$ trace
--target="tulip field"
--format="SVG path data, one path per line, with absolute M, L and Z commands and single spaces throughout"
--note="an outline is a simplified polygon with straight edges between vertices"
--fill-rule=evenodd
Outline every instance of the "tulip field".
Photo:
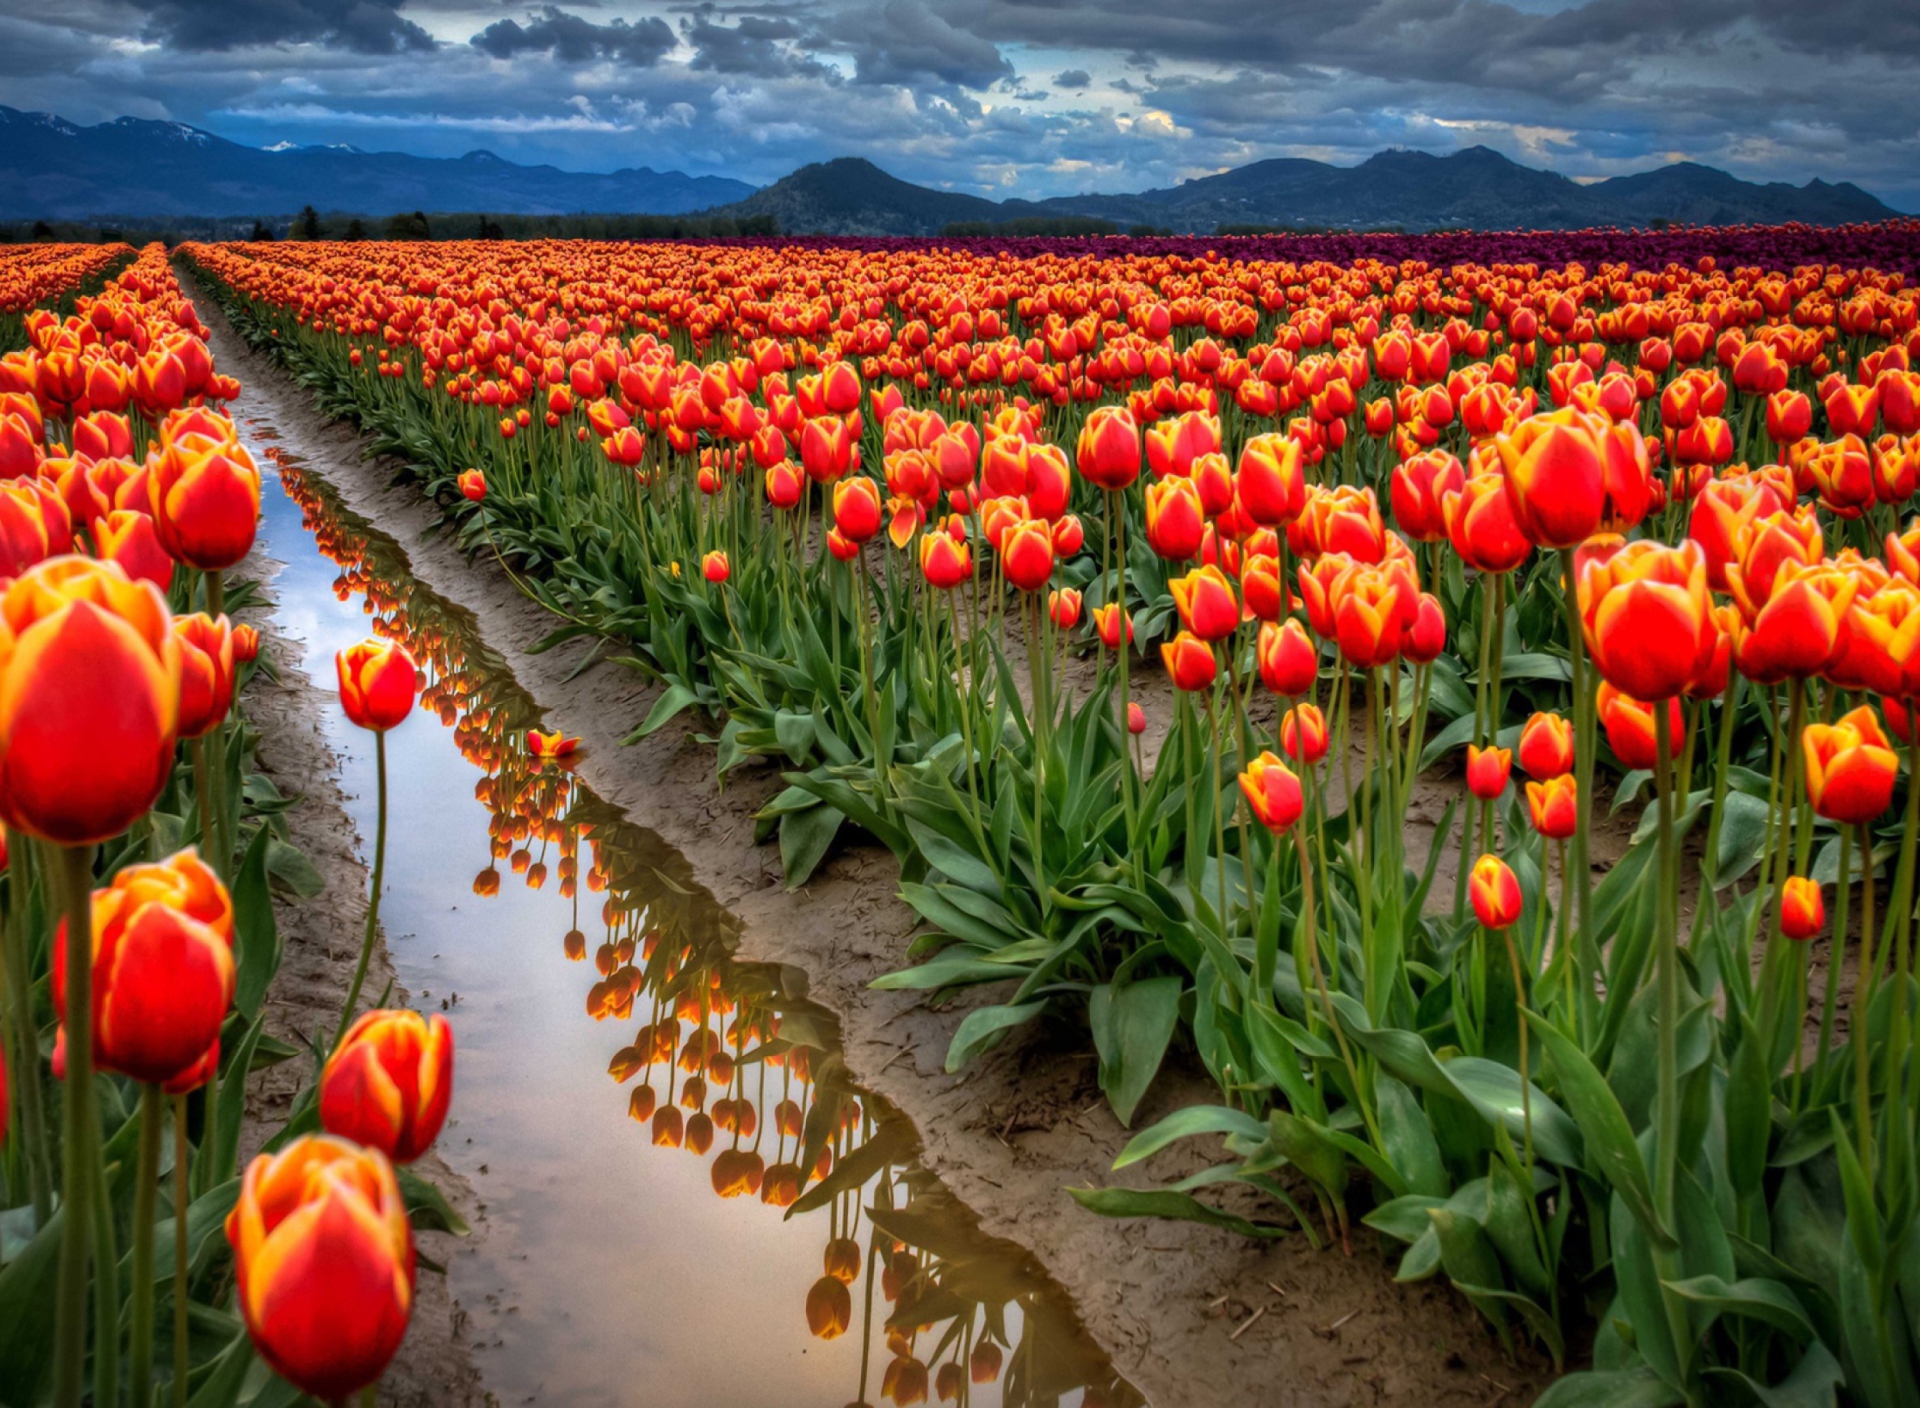
M 1502 1345 L 1561 1371 L 1541 1404 L 1920 1406 L 1920 1070 L 1915 1063 L 1920 634 L 1920 220 L 1854 227 L 1188 240 L 260 243 L 6 254 L 0 296 L 25 345 L 0 358 L 0 816 L 8 824 L 5 1223 L 0 1380 L 34 1403 L 279 1403 L 371 1393 L 406 1330 L 416 1269 L 410 1227 L 453 1216 L 410 1164 L 440 1133 L 453 1078 L 448 1019 L 361 1006 L 386 857 L 387 732 L 420 704 L 468 720 L 459 659 L 366 586 L 376 636 L 339 656 L 340 705 L 379 759 L 372 890 L 338 1024 L 303 1049 L 264 1037 L 257 1013 L 279 956 L 269 904 L 287 804 L 250 766 L 260 738 L 231 708 L 258 643 L 228 621 L 260 511 L 260 472 L 219 410 L 240 388 L 215 367 L 186 284 L 409 477 L 477 561 L 552 613 L 551 646 L 582 639 L 653 686 L 626 742 L 690 725 L 722 778 L 779 775 L 756 819 L 793 889 L 852 847 L 885 847 L 917 928 L 877 983 L 952 1009 L 948 1070 L 1001 1059 L 1044 1026 L 1084 1045 L 1111 1115 L 1134 1132 L 1111 1181 L 1071 1190 L 1084 1216 L 1188 1219 L 1229 1238 L 1393 1246 L 1400 1280 L 1448 1284 Z M 803 1015 L 618 891 L 596 829 L 583 856 L 565 735 L 463 724 L 498 819 L 479 895 L 513 872 L 608 893 L 589 1015 L 641 1027 L 612 1062 L 654 1143 L 708 1153 L 715 1193 L 832 1212 L 823 1276 L 805 1298 L 811 1333 L 836 1337 L 883 1279 L 892 1365 L 861 1396 L 952 1402 L 1021 1362 L 995 1306 L 921 1295 L 942 1273 L 902 1235 L 887 1125 L 819 1071 Z M 236 1154 L 246 1073 L 281 1059 L 312 1067 L 290 1123 L 243 1174 Z M 1164 1070 L 1203 1077 L 1212 1098 L 1167 1112 L 1150 1099 Z M 1085 1402 L 1126 1400 L 1106 1369 L 1078 1375 Z M 1150 1177 L 1175 1149 L 1200 1173 Z M 63 957 L 86 924 L 95 963 Z

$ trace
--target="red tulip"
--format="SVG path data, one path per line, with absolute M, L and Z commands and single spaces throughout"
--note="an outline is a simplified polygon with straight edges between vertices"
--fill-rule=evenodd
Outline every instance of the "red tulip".
M 1474 864 L 1469 875 L 1469 893 L 1477 921 L 1488 930 L 1499 931 L 1508 928 L 1520 918 L 1523 900 L 1518 880 L 1509 866 L 1496 855 L 1482 855 Z
M 405 1336 L 413 1304 L 414 1248 L 406 1210 L 392 1166 L 383 1154 L 328 1135 L 301 1137 L 277 1155 L 259 1155 L 248 1168 L 225 1232 L 234 1250 L 238 1305 L 257 1350 L 277 1373 L 301 1390 L 325 1401 L 344 1400 L 380 1378 Z
M 439 1013 L 426 1017 L 408 1010 L 375 1010 L 360 1016 L 328 1059 L 320 1079 L 319 1116 L 324 1130 L 379 1150 L 400 1165 L 413 1162 L 430 1148 L 444 1124 L 453 1089 L 454 1042 L 450 1026 Z
M 1238 775 L 1238 782 L 1256 819 L 1266 828 L 1277 835 L 1285 832 L 1298 820 L 1304 808 L 1299 778 L 1272 752 L 1263 752 Z
M 337 652 L 336 661 L 340 697 L 344 713 L 356 726 L 383 733 L 406 721 L 414 705 L 418 684 L 418 673 L 412 657 L 402 645 L 372 638 Z

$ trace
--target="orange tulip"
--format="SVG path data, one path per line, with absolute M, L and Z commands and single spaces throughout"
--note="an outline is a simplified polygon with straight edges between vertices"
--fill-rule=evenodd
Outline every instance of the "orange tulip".
M 702 561 L 702 573 L 705 580 L 711 584 L 717 585 L 726 582 L 730 575 L 730 566 L 727 554 L 722 550 L 715 550 L 704 554 Z
M 1785 880 L 1779 899 L 1779 917 L 1782 935 L 1791 940 L 1804 941 L 1814 938 L 1826 923 L 1822 890 L 1818 881 L 1802 876 L 1790 876 Z
M 232 906 L 224 886 L 190 848 L 162 862 L 127 867 L 91 896 L 93 951 L 91 978 L 93 1045 L 95 1065 L 152 1084 L 166 1084 L 197 1065 L 217 1039 L 232 999 L 234 978 Z M 67 963 L 66 924 L 62 919 L 51 951 L 51 979 L 55 1010 L 65 1011 Z
M 816 1338 L 826 1341 L 836 1339 L 845 1333 L 851 1324 L 852 1308 L 851 1295 L 846 1282 L 829 1275 L 820 1278 L 809 1290 L 806 1299 L 806 1315 L 810 1333 Z
M 1192 480 L 1181 477 L 1164 479 L 1147 486 L 1145 507 L 1146 527 L 1149 544 L 1157 555 L 1171 561 L 1185 561 L 1199 551 L 1206 527 L 1206 517 L 1199 490 Z
M 161 541 L 174 558 L 200 570 L 223 570 L 237 564 L 252 547 L 260 514 L 261 474 L 248 452 L 237 442 L 231 422 L 201 410 L 173 416 L 161 430 L 161 448 L 152 465 L 149 487 L 151 509 Z
M 132 582 L 118 565 L 67 556 L 42 563 L 11 583 L 0 598 L 0 816 L 8 825 L 68 846 L 97 842 L 119 834 L 151 806 L 171 773 L 180 698 L 180 653 L 164 600 L 152 584 Z
M 1186 629 L 1204 641 L 1217 641 L 1231 636 L 1241 623 L 1241 610 L 1230 581 L 1218 566 L 1204 566 L 1168 583 L 1179 616 Z
M 1297 620 L 1290 618 L 1282 622 L 1264 622 L 1259 631 L 1256 644 L 1256 658 L 1263 682 L 1275 693 L 1289 697 L 1303 696 L 1312 688 L 1319 671 L 1319 654 L 1317 646 Z
M 1019 589 L 1030 592 L 1039 591 L 1051 579 L 1054 563 L 1054 549 L 1048 525 L 1042 520 L 1027 519 L 1014 524 L 1003 537 L 999 548 L 1002 570 L 1007 580 Z
M 235 685 L 235 655 L 231 623 L 224 614 L 216 619 L 201 613 L 173 619 L 172 630 L 180 644 L 181 686 L 177 731 L 180 738 L 199 738 L 223 722 L 231 708 Z
M 1126 643 L 1131 644 L 1134 638 L 1134 631 L 1130 615 L 1124 613 L 1117 602 L 1093 608 L 1091 613 L 1097 635 L 1106 649 L 1115 650 L 1120 648 L 1123 629 Z
M 1340 651 L 1350 664 L 1365 669 L 1385 664 L 1399 655 L 1405 637 L 1417 622 L 1420 606 L 1418 588 L 1409 565 L 1399 561 L 1378 566 L 1360 566 L 1341 579 L 1334 604 L 1335 634 Z
M 1657 735 L 1654 709 L 1659 706 L 1636 699 L 1621 692 L 1609 682 L 1602 682 L 1596 696 L 1596 716 L 1606 730 L 1609 747 L 1628 769 L 1652 769 L 1657 763 Z M 1684 719 L 1677 698 L 1669 698 L 1664 705 L 1668 712 L 1672 755 L 1678 757 L 1684 741 Z
M 1242 510 L 1254 524 L 1271 527 L 1289 523 L 1299 516 L 1305 504 L 1307 487 L 1302 446 L 1291 437 L 1273 432 L 1251 437 L 1242 450 L 1236 477 L 1236 494 Z
M 1280 725 L 1281 750 L 1288 758 L 1311 765 L 1326 757 L 1329 747 L 1329 734 L 1324 716 L 1318 707 L 1310 703 L 1301 703 L 1289 709 L 1283 714 Z
M 1393 468 L 1390 483 L 1390 501 L 1395 522 L 1410 539 L 1423 542 L 1437 541 L 1449 534 L 1445 504 L 1448 495 L 1460 493 L 1466 482 L 1465 471 L 1456 457 L 1443 450 L 1435 449 L 1416 454 Z
M 1449 542 L 1465 563 L 1479 571 L 1497 573 L 1512 571 L 1523 563 L 1533 547 L 1515 515 L 1507 483 L 1500 475 L 1479 473 L 1443 495 L 1442 504 Z
M 1525 790 L 1532 825 L 1539 834 L 1550 839 L 1564 840 L 1576 834 L 1579 817 L 1578 780 L 1568 772 L 1550 777 L 1544 782 L 1528 781 Z
M 1711 665 L 1718 638 L 1711 614 L 1704 555 L 1698 544 L 1688 540 L 1676 549 L 1646 539 L 1622 546 L 1617 539 L 1597 544 L 1582 554 L 1577 567 L 1577 594 L 1586 646 L 1602 676 L 1625 694 L 1641 701 L 1676 697 Z
M 1161 645 L 1162 658 L 1169 677 L 1179 690 L 1191 692 L 1207 688 L 1213 684 L 1217 673 L 1217 664 L 1212 647 L 1184 629 L 1170 641 Z
M 835 528 L 848 540 L 857 544 L 863 544 L 875 536 L 880 529 L 883 509 L 880 487 L 876 481 L 862 475 L 840 480 L 834 485 L 832 497 Z
M 1759 684 L 1775 684 L 1788 679 L 1805 679 L 1824 673 L 1844 648 L 1843 626 L 1860 581 L 1855 575 L 1838 567 L 1786 565 L 1775 579 L 1772 593 L 1749 622 L 1736 612 L 1733 621 L 1732 660 L 1743 675 Z
M 405 1336 L 413 1304 L 414 1247 L 396 1175 L 385 1155 L 331 1136 L 302 1136 L 277 1155 L 259 1155 L 248 1168 L 225 1232 L 234 1250 L 238 1302 L 255 1347 L 275 1371 L 301 1390 L 327 1402 L 346 1398 L 379 1379 Z
M 1521 767 L 1530 777 L 1545 780 L 1571 772 L 1574 764 L 1574 733 L 1572 723 L 1561 716 L 1545 712 L 1536 712 L 1523 724 L 1518 744 L 1517 757 Z
M 1859 706 L 1831 725 L 1817 723 L 1806 726 L 1801 739 L 1807 797 L 1818 816 L 1842 824 L 1866 823 L 1880 816 L 1891 802 L 1899 763 L 1870 706 Z
M 1482 800 L 1491 800 L 1499 797 L 1507 788 L 1512 764 L 1511 750 L 1492 746 L 1484 748 L 1469 744 L 1466 771 L 1467 783 L 1472 796 Z
M 1498 931 L 1508 928 L 1520 918 L 1523 900 L 1518 880 L 1509 866 L 1497 856 L 1486 853 L 1474 863 L 1469 876 L 1469 892 L 1473 909 L 1479 923 L 1489 930 Z
M 567 735 L 560 731 L 544 732 L 530 728 L 527 734 L 528 751 L 535 757 L 546 758 L 564 757 L 577 751 L 580 740 L 576 737 Z
M 1139 475 L 1142 451 L 1140 431 L 1131 411 L 1121 406 L 1099 406 L 1091 412 L 1079 436 L 1076 451 L 1077 466 L 1082 476 L 1103 489 L 1117 491 L 1127 489 Z
M 1304 805 L 1299 778 L 1272 752 L 1263 752 L 1238 775 L 1239 785 L 1256 819 L 1269 830 L 1277 835 L 1285 832 L 1300 818 Z
M 409 1010 L 374 1010 L 360 1017 L 328 1058 L 320 1079 L 319 1114 L 322 1127 L 328 1132 L 381 1151 L 398 1164 L 412 1163 L 430 1149 L 445 1120 L 453 1090 L 454 1041 L 450 1025 L 437 1013 L 427 1017 Z
M 161 543 L 153 519 L 146 513 L 128 509 L 115 509 L 93 523 L 93 532 L 98 558 L 117 563 L 131 579 L 153 583 L 163 594 L 170 589 L 175 565 L 174 560 Z
M 1291 603 L 1286 600 L 1278 557 L 1259 555 L 1246 558 L 1240 574 L 1241 594 L 1247 612 L 1266 623 L 1276 622 L 1286 615 Z
M 1725 566 L 1725 583 L 1748 620 L 1754 618 L 1772 594 L 1777 576 L 1788 564 L 1811 565 L 1821 562 L 1825 550 L 1816 511 L 1809 506 L 1755 518 L 1733 535 L 1733 554 Z
M 483 472 L 478 469 L 468 469 L 458 476 L 457 484 L 464 497 L 476 503 L 484 501 L 487 491 L 487 485 Z
M 1070 630 L 1079 623 L 1082 606 L 1082 595 L 1077 589 L 1065 588 L 1050 592 L 1048 607 L 1050 619 L 1056 627 L 1062 630 Z
M 1803 392 L 1780 390 L 1770 393 L 1766 401 L 1765 427 L 1769 439 L 1779 446 L 1793 444 L 1804 438 L 1811 430 L 1812 408 L 1810 398 Z
M 969 1360 L 969 1378 L 974 1385 L 982 1385 L 997 1382 L 1003 1363 L 1003 1353 L 999 1345 L 983 1337 L 977 1342 Z
M 920 540 L 919 553 L 922 571 L 930 585 L 942 590 L 951 590 L 972 575 L 973 566 L 970 545 L 945 533 L 934 532 L 923 535 Z
M 344 712 L 354 725 L 376 732 L 387 732 L 405 721 L 413 708 L 418 686 L 418 672 L 410 652 L 397 643 L 372 638 L 337 652 L 336 661 L 340 698 Z

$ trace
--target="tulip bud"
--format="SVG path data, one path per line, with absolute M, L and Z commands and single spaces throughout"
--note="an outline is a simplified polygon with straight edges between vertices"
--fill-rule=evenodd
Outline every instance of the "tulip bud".
M 1054 625 L 1061 630 L 1070 630 L 1079 622 L 1082 606 L 1082 594 L 1071 587 L 1050 592 L 1049 598 L 1049 614 Z
M 1270 831 L 1277 835 L 1285 832 L 1300 818 L 1304 805 L 1299 779 L 1280 759 L 1270 752 L 1262 752 L 1238 777 L 1239 785 L 1256 819 Z
M 328 1059 L 320 1080 L 319 1113 L 323 1129 L 380 1151 L 400 1165 L 414 1162 L 432 1145 L 445 1120 L 453 1089 L 454 1036 L 444 1017 L 403 1010 L 375 1010 L 360 1016 Z
M 343 1400 L 379 1379 L 405 1336 L 413 1304 L 414 1252 L 411 1232 L 396 1175 L 384 1155 L 328 1135 L 301 1137 L 277 1155 L 259 1155 L 248 1168 L 225 1232 L 234 1249 L 238 1304 L 257 1351 L 278 1374 L 299 1389 L 325 1401 Z
M 1144 733 L 1146 725 L 1146 718 L 1143 708 L 1138 702 L 1129 701 L 1127 708 L 1127 726 L 1129 734 L 1138 735 Z
M 1484 748 L 1469 744 L 1466 774 L 1469 789 L 1473 796 L 1481 800 L 1494 800 L 1505 791 L 1510 775 L 1512 756 L 1510 750 L 1492 746 Z
M 702 560 L 702 570 L 705 580 L 712 584 L 721 584 L 727 581 L 730 575 L 730 566 L 727 554 L 719 549 L 705 554 Z
M 1310 703 L 1301 703 L 1283 713 L 1280 725 L 1281 751 L 1289 758 L 1309 765 L 1317 763 L 1326 756 L 1329 748 L 1329 734 L 1324 716 L 1318 707 Z
M 1804 876 L 1790 876 L 1785 880 L 1779 899 L 1779 915 L 1782 934 L 1788 939 L 1802 941 L 1813 939 L 1825 924 L 1825 914 L 1822 890 L 1819 882 Z
M 1181 620 L 1186 629 L 1205 641 L 1217 641 L 1231 636 L 1240 624 L 1241 609 L 1229 580 L 1218 566 L 1204 566 L 1172 580 L 1168 584 Z
M 231 624 L 225 614 L 215 619 L 203 613 L 174 618 L 172 627 L 179 644 L 182 666 L 178 736 L 190 739 L 205 735 L 225 720 L 232 704 L 235 685 L 235 651 Z
M 1480 857 L 1473 866 L 1469 878 L 1469 891 L 1472 905 L 1478 922 L 1487 929 L 1497 932 L 1508 928 L 1519 918 L 1522 906 L 1522 895 L 1517 878 L 1509 866 L 1497 856 L 1488 854 Z
M 467 470 L 458 476 L 458 486 L 464 497 L 476 503 L 483 502 L 487 493 L 487 485 L 483 472 L 477 468 Z
M 231 422 L 205 411 L 177 412 L 161 429 L 161 449 L 153 461 L 149 486 L 151 509 L 161 541 L 174 558 L 200 570 L 223 570 L 237 564 L 252 547 L 260 512 L 261 475 L 249 454 L 236 440 Z
M 1096 631 L 1102 643 L 1108 650 L 1120 649 L 1123 624 L 1126 641 L 1130 644 L 1134 636 L 1133 627 L 1130 615 L 1124 614 L 1117 602 L 1093 608 L 1092 615 Z
M 1806 726 L 1801 739 L 1807 796 L 1818 816 L 1842 824 L 1868 823 L 1883 813 L 1891 801 L 1899 764 L 1870 707 L 1862 705 L 1830 725 L 1817 723 Z

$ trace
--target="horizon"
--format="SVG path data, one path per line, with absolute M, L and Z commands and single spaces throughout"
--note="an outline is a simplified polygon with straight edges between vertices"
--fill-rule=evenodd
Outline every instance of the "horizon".
M 1304 158 L 1348 167 L 1396 147 L 1442 156 L 1473 146 L 1586 183 L 1690 160 L 1760 184 L 1841 177 L 1901 210 L 1920 209 L 1920 133 L 1902 119 L 1917 39 L 1858 0 L 1808 13 L 1583 0 L 1371 0 L 1333 12 L 1302 6 L 1249 7 L 1202 0 L 1170 16 L 1148 0 L 1066 0 L 1042 8 L 999 0 L 800 0 L 772 4 L 650 3 L 502 4 L 492 0 L 301 0 L 244 9 L 197 0 L 76 0 L 56 13 L 0 0 L 0 37 L 8 53 L 0 102 L 88 126 L 120 116 L 182 122 L 257 150 L 284 142 L 443 158 L 483 149 L 511 162 L 590 174 L 641 166 L 767 185 L 810 161 L 856 155 L 915 185 L 996 199 L 1146 191 L 1272 158 Z
M 0 101 L 0 108 L 9 108 L 25 117 L 50 118 L 81 130 L 132 122 L 179 125 L 234 145 L 272 155 L 304 150 L 339 151 L 374 157 L 395 156 L 456 162 L 479 155 L 525 168 L 543 167 L 575 175 L 610 175 L 631 169 L 744 181 L 742 177 L 725 172 L 695 172 L 646 160 L 599 166 L 571 166 L 548 160 L 520 160 L 484 145 L 449 154 L 424 153 L 397 146 L 370 147 L 350 142 L 298 142 L 286 137 L 256 145 L 200 123 L 174 118 L 145 118 L 127 112 L 90 123 L 79 122 L 60 113 L 21 109 Z M 1573 175 L 1549 164 L 1520 159 L 1487 143 L 1478 142 L 1439 151 L 1406 143 L 1391 144 L 1344 161 L 1321 158 L 1257 157 L 1228 170 L 1237 170 L 1275 160 L 1306 160 L 1338 170 L 1355 170 L 1384 155 L 1409 154 L 1443 160 L 1484 151 L 1525 169 L 1561 176 L 1584 188 L 1680 166 L 1702 167 L 1747 179 L 1684 155 L 1668 154 L 1642 167 L 1598 175 Z M 802 162 L 768 182 L 745 182 L 760 191 L 810 166 L 825 166 L 848 160 L 865 162 L 891 178 L 936 191 L 972 195 L 992 201 L 1041 200 L 1066 196 L 1117 196 L 1155 189 L 1171 189 L 1221 172 L 1187 174 L 1163 187 L 1142 186 L 1128 191 L 1090 187 L 1041 195 L 1020 191 L 972 192 L 953 183 L 941 184 L 916 181 L 872 157 L 853 152 L 842 152 Z M 1779 181 L 1800 190 L 1816 184 L 1832 187 L 1852 187 L 1887 204 L 1898 216 L 1920 213 L 1900 207 L 1880 192 L 1845 176 L 1835 178 L 1815 174 L 1800 182 Z

